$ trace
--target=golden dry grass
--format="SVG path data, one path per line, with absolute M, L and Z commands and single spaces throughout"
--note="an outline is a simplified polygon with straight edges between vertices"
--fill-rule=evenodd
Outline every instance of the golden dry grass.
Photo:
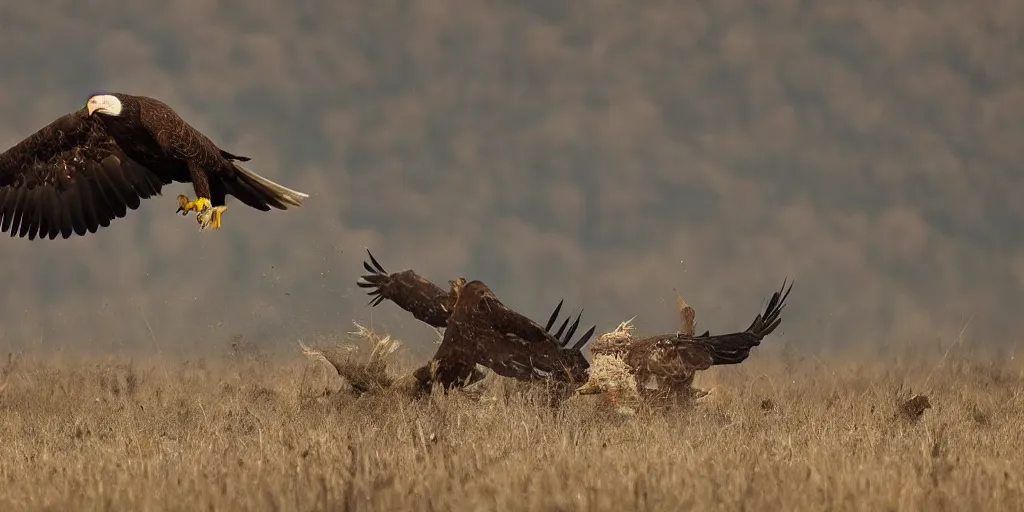
M 716 386 L 713 395 L 694 407 L 642 408 L 633 416 L 618 414 L 598 397 L 575 397 L 558 407 L 547 406 L 543 389 L 489 377 L 469 391 L 414 399 L 395 386 L 357 395 L 348 391 L 330 364 L 309 358 L 278 360 L 253 354 L 186 363 L 34 356 L 8 362 L 0 382 L 1 510 L 678 510 L 693 507 L 703 510 L 1003 510 L 1017 508 L 1024 498 L 1024 429 L 1024 371 L 1011 360 L 989 365 L 949 356 L 940 364 L 872 363 L 797 357 L 793 352 L 768 348 L 740 366 L 713 369 L 698 376 L 698 386 Z M 927 393 L 932 405 L 917 422 L 900 413 L 910 386 Z

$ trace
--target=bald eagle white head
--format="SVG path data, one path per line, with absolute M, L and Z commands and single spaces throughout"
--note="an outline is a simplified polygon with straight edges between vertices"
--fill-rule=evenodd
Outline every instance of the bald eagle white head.
M 87 102 L 87 109 L 89 116 L 95 113 L 99 113 L 112 116 L 117 116 L 121 114 L 122 110 L 122 102 L 115 96 L 107 94 L 97 94 L 90 97 Z

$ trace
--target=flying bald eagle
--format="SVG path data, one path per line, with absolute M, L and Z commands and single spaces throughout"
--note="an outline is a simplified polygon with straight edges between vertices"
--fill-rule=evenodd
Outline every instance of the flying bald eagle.
M 367 293 L 373 297 L 368 305 L 375 306 L 386 300 L 390 300 L 416 318 L 436 328 L 445 328 L 441 345 L 429 362 L 414 373 L 421 385 L 428 388 L 435 381 L 448 388 L 475 382 L 484 376 L 476 368 L 477 363 L 502 376 L 519 380 L 538 380 L 547 378 L 578 383 L 585 381 L 588 363 L 581 350 L 594 333 L 595 327 L 591 328 L 572 344 L 572 338 L 579 326 L 582 310 L 570 326 L 568 316 L 556 332 L 551 333 L 564 301 L 560 301 L 544 327 L 505 306 L 485 284 L 476 280 L 468 282 L 463 278 L 449 281 L 449 291 L 444 290 L 411 270 L 388 274 L 368 250 L 371 262 L 364 262 L 364 268 L 370 273 L 361 277 L 358 286 L 372 289 Z
M 592 345 L 590 350 L 594 360 L 588 375 L 588 381 L 575 391 L 581 395 L 602 393 L 610 390 L 627 392 L 632 395 L 641 395 L 652 381 L 672 393 L 693 394 L 692 385 L 696 372 L 718 365 L 739 364 L 748 358 L 751 350 L 776 329 L 781 322 L 780 315 L 793 284 L 787 288 L 784 280 L 782 289 L 772 295 L 763 313 L 759 314 L 745 331 L 729 334 L 711 335 L 709 331 L 698 336 L 681 332 L 656 335 L 639 339 L 632 338 L 628 321 L 623 323 L 616 331 L 600 336 Z M 692 326 L 692 308 L 689 308 L 690 318 L 684 319 Z M 680 300 L 680 311 L 685 314 L 684 303 Z
M 119 93 L 91 95 L 82 109 L 63 115 L 0 154 L 0 227 L 12 237 L 56 239 L 92 233 L 140 206 L 140 200 L 161 194 L 162 187 L 173 182 L 192 183 L 197 197 L 193 202 L 185 195 L 178 195 L 178 212 L 195 211 L 200 228 L 220 228 L 226 195 L 232 195 L 248 206 L 263 211 L 300 206 L 308 196 L 273 182 L 241 166 L 248 158 L 223 151 L 207 137 L 186 122 L 164 103 L 152 98 Z

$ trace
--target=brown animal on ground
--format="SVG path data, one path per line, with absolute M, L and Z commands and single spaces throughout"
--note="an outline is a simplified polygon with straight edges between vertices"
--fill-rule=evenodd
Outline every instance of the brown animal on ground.
M 388 299 L 428 325 L 445 329 L 441 345 L 428 363 L 413 373 L 424 388 L 437 382 L 447 388 L 471 384 L 484 376 L 476 367 L 477 363 L 501 376 L 526 381 L 551 379 L 576 385 L 585 381 L 589 365 L 581 350 L 594 334 L 593 326 L 573 343 L 572 338 L 579 326 L 582 311 L 570 326 L 568 317 L 555 333 L 550 332 L 564 303 L 559 302 L 544 327 L 503 304 L 483 282 L 476 280 L 468 282 L 463 278 L 450 281 L 446 291 L 410 270 L 388 274 L 368 250 L 370 262 L 364 262 L 364 267 L 370 274 L 362 276 L 357 286 L 372 289 L 367 293 L 374 297 L 368 305 L 375 306 Z
M 749 357 L 751 349 L 759 345 L 762 339 L 773 332 L 781 322 L 780 315 L 792 286 L 786 287 L 785 281 L 781 290 L 772 295 L 763 313 L 759 314 L 748 328 L 741 332 L 717 335 L 706 332 L 698 336 L 682 332 L 662 334 L 636 339 L 632 336 L 630 322 L 625 322 L 614 331 L 599 337 L 590 348 L 594 359 L 588 381 L 577 389 L 577 394 L 597 394 L 612 390 L 635 395 L 644 394 L 650 383 L 655 383 L 659 391 L 680 394 L 700 395 L 705 393 L 693 389 L 692 385 L 696 372 L 718 365 L 739 364 Z M 687 309 L 680 298 L 680 314 Z M 684 315 L 684 326 L 694 324 Z

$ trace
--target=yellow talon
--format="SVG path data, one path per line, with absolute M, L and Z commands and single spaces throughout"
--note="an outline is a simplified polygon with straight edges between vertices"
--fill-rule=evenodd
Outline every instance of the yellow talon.
M 184 195 L 178 195 L 177 199 L 179 206 L 175 213 L 181 212 L 182 216 L 187 216 L 189 211 L 191 210 L 191 204 L 188 197 Z
M 192 204 L 192 208 L 198 213 L 205 211 L 210 208 L 212 208 L 212 205 L 209 199 L 201 197 L 198 197 Z
M 228 208 L 225 206 L 219 206 L 217 207 L 208 207 L 201 212 L 197 214 L 196 218 L 201 230 L 206 228 L 213 229 L 220 229 L 222 222 L 222 214 Z
M 183 216 L 188 214 L 189 211 L 196 211 L 197 214 L 212 207 L 209 199 L 200 197 L 193 201 L 189 201 L 188 197 L 184 195 L 179 195 L 177 198 L 179 207 L 176 211 L 176 213 L 181 211 Z

